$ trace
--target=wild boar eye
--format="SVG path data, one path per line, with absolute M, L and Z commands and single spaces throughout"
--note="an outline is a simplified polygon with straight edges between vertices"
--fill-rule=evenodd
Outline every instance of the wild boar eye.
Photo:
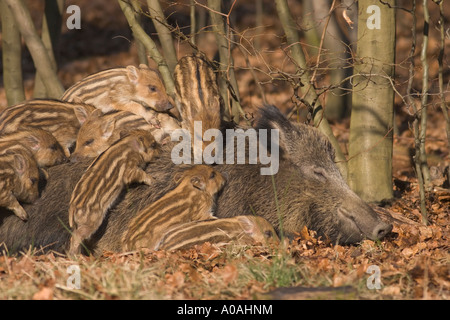
M 316 178 L 317 178 L 322 181 L 325 181 L 326 179 L 326 175 L 323 169 L 321 168 L 315 168 L 313 171 L 314 174 Z
M 148 86 L 148 88 L 149 92 L 153 93 L 157 91 L 156 87 L 154 86 Z
M 94 141 L 94 139 L 91 139 L 87 140 L 84 144 L 84 146 L 88 146 L 92 144 Z
M 157 149 L 157 144 L 158 143 L 154 142 L 151 144 L 151 148 L 155 149 L 156 147 Z

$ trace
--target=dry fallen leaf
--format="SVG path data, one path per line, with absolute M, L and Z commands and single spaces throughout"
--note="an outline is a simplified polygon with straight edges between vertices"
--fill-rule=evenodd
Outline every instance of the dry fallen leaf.
M 230 264 L 228 265 L 227 265 L 222 269 L 218 272 L 220 273 L 225 284 L 226 285 L 227 285 L 233 282 L 238 276 L 238 270 L 236 266 L 231 264 Z
M 55 280 L 51 279 L 44 282 L 44 283 L 40 285 L 40 290 L 33 295 L 32 300 L 53 300 L 53 293 L 55 284 Z

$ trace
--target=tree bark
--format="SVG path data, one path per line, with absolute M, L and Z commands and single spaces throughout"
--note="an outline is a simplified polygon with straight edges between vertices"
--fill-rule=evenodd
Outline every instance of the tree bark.
M 47 80 L 44 82 L 48 96 L 56 99 L 61 97 L 64 91 L 64 89 L 56 73 L 53 69 L 52 64 L 46 49 L 39 36 L 33 23 L 29 12 L 23 1 L 24 0 L 4 0 L 8 5 L 12 12 L 18 27 L 22 35 L 29 50 L 38 73 Z
M 7 102 L 9 106 L 13 105 L 25 100 L 25 95 L 23 85 L 21 58 L 21 38 L 20 33 L 16 27 L 14 18 L 7 4 L 4 0 L 0 0 L 0 8 L 2 32 L 2 47 L 3 53 L 2 57 L 3 67 L 3 79 Z
M 373 0 L 359 0 L 358 26 L 358 39 L 354 70 L 352 108 L 349 144 L 349 186 L 367 202 L 376 202 L 393 198 L 392 177 L 392 163 L 393 141 L 394 93 L 392 79 L 394 75 L 395 51 L 395 0 L 387 0 L 384 4 L 377 1 L 375 6 Z
M 330 76 L 330 84 L 337 87 L 328 91 L 327 93 L 325 113 L 328 119 L 339 120 L 343 118 L 347 112 L 347 102 L 349 95 L 346 94 L 348 85 L 345 80 L 349 76 L 347 58 L 348 60 L 347 48 L 344 37 L 337 23 L 334 12 L 335 8 L 331 8 L 329 0 L 313 0 L 313 4 L 315 21 L 322 21 L 317 25 L 318 33 L 323 35 L 323 46 L 326 50 L 325 57 Z M 319 52 L 320 56 L 325 52 Z
M 139 63 L 142 64 L 148 65 L 147 53 L 145 47 L 139 39 L 135 39 L 135 43 L 137 51 L 138 59 Z M 136 0 L 133 0 L 131 3 L 133 8 L 135 12 L 135 18 L 138 24 L 142 27 L 142 18 L 141 13 L 142 15 L 142 10 L 140 2 Z
M 231 47 L 229 43 L 229 36 L 227 36 L 226 28 L 224 25 L 223 16 L 219 14 L 221 11 L 221 1 L 217 0 L 207 0 L 212 25 L 212 29 L 214 32 L 217 40 L 220 59 L 219 65 L 219 69 L 221 76 L 219 79 L 219 85 L 222 97 L 225 103 L 225 110 L 229 110 L 231 119 L 230 119 L 239 124 L 240 115 L 243 115 L 244 113 L 240 104 L 239 92 L 234 71 L 234 61 L 231 55 Z
M 42 41 L 47 50 L 54 71 L 57 72 L 57 59 L 55 55 L 55 48 L 57 47 L 61 29 L 62 16 L 64 5 L 64 0 L 46 0 L 45 5 L 45 9 L 42 26 L 42 36 L 41 34 Z M 47 97 L 47 93 L 43 79 L 38 72 L 35 79 L 35 85 L 33 93 L 34 98 L 43 98 Z
M 285 33 L 287 38 L 292 58 L 295 62 L 300 70 L 300 78 L 303 85 L 302 91 L 304 92 L 304 100 L 311 105 L 314 106 L 313 117 L 315 126 L 328 137 L 334 148 L 336 153 L 336 161 L 342 175 L 346 180 L 347 176 L 347 161 L 340 148 L 339 144 L 332 131 L 327 120 L 324 115 L 323 109 L 321 105 L 314 87 L 310 80 L 311 80 L 310 72 L 308 71 L 305 57 L 301 46 L 297 28 L 290 13 L 286 0 L 276 0 L 276 8 Z
M 173 74 L 176 65 L 178 61 L 177 56 L 173 42 L 172 35 L 170 31 L 166 26 L 167 22 L 159 2 L 159 0 L 147 0 L 150 15 L 159 37 L 163 53 L 168 66 L 171 73 Z

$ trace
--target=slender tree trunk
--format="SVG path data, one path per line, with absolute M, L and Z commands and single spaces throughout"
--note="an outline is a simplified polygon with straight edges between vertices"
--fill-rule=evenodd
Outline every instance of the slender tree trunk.
M 301 81 L 304 86 L 302 89 L 305 101 L 314 107 L 313 114 L 314 124 L 327 136 L 334 147 L 335 148 L 337 164 L 344 179 L 347 179 L 347 161 L 331 129 L 327 120 L 324 115 L 323 109 L 321 105 L 314 87 L 311 82 L 311 78 L 303 51 L 301 46 L 297 28 L 290 13 L 286 0 L 276 0 L 276 8 L 285 33 L 287 38 L 292 58 L 300 69 Z
M 123 0 L 118 0 L 120 6 L 129 24 L 135 38 L 139 39 L 143 44 L 151 57 L 156 63 L 163 79 L 166 89 L 169 95 L 173 96 L 175 91 L 174 83 L 172 74 L 169 69 L 165 60 L 159 51 L 154 41 L 150 38 L 137 21 L 135 16 L 133 10 L 127 2 Z
M 450 150 L 450 121 L 448 113 L 449 108 L 445 100 L 444 83 L 444 75 L 443 77 L 444 70 L 444 66 L 443 60 L 444 62 L 445 40 L 445 33 L 444 26 L 445 22 L 444 11 L 444 0 L 435 1 L 439 5 L 440 13 L 440 48 L 438 60 L 439 66 L 439 73 L 438 77 L 439 85 L 439 92 L 441 100 L 441 107 L 446 124 L 447 146 Z
M 29 50 L 38 73 L 47 80 L 44 82 L 48 96 L 52 98 L 60 98 L 64 92 L 64 88 L 58 78 L 56 73 L 53 69 L 52 64 L 46 49 L 42 41 L 37 33 L 36 29 L 32 21 L 30 13 L 22 0 L 4 0 L 8 5 L 12 12 L 18 27 L 22 35 Z
M 349 150 L 349 186 L 366 201 L 376 202 L 393 197 L 392 180 L 393 120 L 394 93 L 392 79 L 394 75 L 395 45 L 395 0 L 387 0 L 385 5 L 377 1 L 375 5 L 373 0 L 359 0 L 358 26 L 358 39 L 354 70 L 353 87 L 353 102 L 350 127 Z
M 142 64 L 148 65 L 147 53 L 145 47 L 142 42 L 138 39 L 135 39 L 135 43 L 137 51 L 138 59 L 139 63 Z M 142 9 L 139 1 L 135 0 L 131 2 L 133 8 L 135 11 L 135 18 L 138 24 L 142 27 Z
M 47 50 L 51 62 L 52 62 L 53 69 L 56 73 L 57 69 L 57 59 L 55 56 L 55 48 L 57 47 L 61 29 L 62 17 L 63 10 L 64 6 L 64 0 L 46 0 L 45 5 L 45 10 L 43 19 L 42 30 L 42 36 L 41 34 L 42 41 Z M 44 98 L 48 96 L 41 76 L 38 72 L 36 75 L 35 85 L 33 94 L 34 98 Z
M 176 65 L 178 61 L 174 45 L 172 36 L 170 30 L 166 26 L 167 22 L 159 2 L 159 0 L 147 0 L 150 16 L 151 17 L 158 34 L 162 48 L 163 54 L 168 66 L 171 73 L 173 74 Z
M 326 64 L 330 70 L 330 84 L 338 87 L 327 92 L 325 113 L 328 119 L 337 120 L 341 119 L 346 115 L 347 109 L 347 102 L 348 96 L 343 88 L 346 84 L 344 80 L 350 74 L 347 74 L 348 66 L 346 61 L 348 57 L 347 50 L 344 37 L 337 23 L 334 13 L 335 8 L 331 8 L 331 2 L 328 0 L 314 0 L 313 3 L 315 20 L 321 22 L 317 26 L 319 33 L 323 35 L 323 48 L 327 50 L 323 58 L 330 62 Z M 319 52 L 320 56 L 325 52 Z
M 234 71 L 234 61 L 231 55 L 231 47 L 229 43 L 230 36 L 226 30 L 223 19 L 223 15 L 219 14 L 221 11 L 221 0 L 208 0 L 209 13 L 211 18 L 212 28 L 216 36 L 220 58 L 219 67 L 221 75 L 219 79 L 219 85 L 222 96 L 225 102 L 225 110 L 229 110 L 231 118 L 234 122 L 239 123 L 240 115 L 244 115 L 241 107 L 237 82 Z
M 14 18 L 7 4 L 4 0 L 0 0 L 0 8 L 2 32 L 2 48 L 3 52 L 2 56 L 3 64 L 3 79 L 8 105 L 13 105 L 25 100 L 25 95 L 23 85 L 21 57 L 21 38 L 20 33 L 16 27 Z
M 190 41 L 192 45 L 195 45 L 196 43 L 196 32 L 197 28 L 196 9 L 195 0 L 190 0 Z

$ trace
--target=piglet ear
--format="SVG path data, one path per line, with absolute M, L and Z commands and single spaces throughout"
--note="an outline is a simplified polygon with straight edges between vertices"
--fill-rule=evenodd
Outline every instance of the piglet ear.
M 144 149 L 143 144 L 141 140 L 142 139 L 136 138 L 138 139 L 131 139 L 130 144 L 129 144 L 132 149 L 138 152 L 142 152 Z
M 128 79 L 134 84 L 135 84 L 138 82 L 139 74 L 139 70 L 134 66 L 131 65 L 126 67 Z
M 113 134 L 115 128 L 116 120 L 112 119 L 103 123 L 102 122 L 101 128 L 102 132 L 102 136 L 107 139 Z
M 145 64 L 140 64 L 139 67 L 139 69 L 149 69 L 149 67 Z
M 250 234 L 254 232 L 254 225 L 248 217 L 244 216 L 238 216 L 237 218 L 245 233 Z
M 26 139 L 29 144 L 32 151 L 36 151 L 40 149 L 41 146 L 39 140 L 34 136 L 30 135 L 26 137 Z
M 195 176 L 191 178 L 191 184 L 196 188 L 203 191 L 206 189 L 206 184 L 204 178 L 201 176 Z
M 27 167 L 27 163 L 25 159 L 22 155 L 18 154 L 14 154 L 14 166 L 17 171 L 18 174 L 21 175 L 26 171 Z
M 87 109 L 81 105 L 76 105 L 78 106 L 74 106 L 74 112 L 81 126 L 85 121 L 86 121 L 90 114 Z
M 93 119 L 98 118 L 100 118 L 103 114 L 102 110 L 98 109 L 94 110 L 91 114 L 90 112 L 89 118 Z

